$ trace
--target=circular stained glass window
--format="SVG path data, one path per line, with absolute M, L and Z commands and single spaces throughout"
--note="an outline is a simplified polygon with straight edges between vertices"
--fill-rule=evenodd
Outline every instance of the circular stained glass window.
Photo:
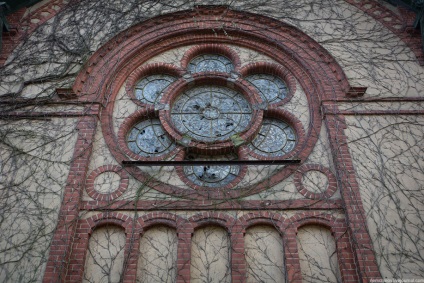
M 153 75 L 145 77 L 138 82 L 135 87 L 135 95 L 137 99 L 143 103 L 149 104 L 153 104 L 160 99 L 161 94 L 170 84 L 176 80 L 176 78 L 172 76 L 168 75 Z
M 176 128 L 179 132 L 200 141 L 211 142 L 224 140 L 237 133 L 242 132 L 247 128 L 252 118 L 252 110 L 248 102 L 243 95 L 236 91 L 226 87 L 210 86 L 201 86 L 186 91 L 177 98 L 172 107 L 171 112 L 172 121 Z
M 247 77 L 246 79 L 256 87 L 259 91 L 262 99 L 270 104 L 279 102 L 285 98 L 288 94 L 288 89 L 285 83 L 281 79 L 277 77 L 272 75 L 262 74 L 256 74 Z
M 288 153 L 294 149 L 296 142 L 296 137 L 293 128 L 286 123 L 280 120 L 274 119 L 264 119 L 263 124 L 259 132 L 255 138 L 249 146 L 256 153 L 263 156 L 276 156 L 274 157 L 282 156 Z
M 206 54 L 204 55 L 198 56 L 191 60 L 188 66 L 187 65 L 187 69 L 190 73 L 205 72 L 215 71 L 218 72 L 225 72 L 229 73 L 235 69 L 230 59 L 221 55 Z
M 159 156 L 170 152 L 176 147 L 175 145 L 165 132 L 161 124 L 159 119 L 149 119 L 138 123 L 131 129 L 127 137 L 127 143 L 130 150 L 136 154 L 146 157 Z
M 192 182 L 197 185 L 205 187 L 219 188 L 224 186 L 232 182 L 237 177 L 240 172 L 240 166 L 220 165 L 215 166 L 184 166 L 184 172 L 187 178 Z M 225 156 L 203 157 L 199 156 L 191 160 L 232 160 L 237 159 L 237 156 Z

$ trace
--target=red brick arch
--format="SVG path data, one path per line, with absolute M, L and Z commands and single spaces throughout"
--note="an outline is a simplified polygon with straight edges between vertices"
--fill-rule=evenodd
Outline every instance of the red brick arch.
M 353 266 L 357 266 L 352 248 L 347 224 L 345 218 L 336 218 L 333 214 L 317 211 L 312 212 L 306 212 L 298 213 L 286 220 L 285 229 L 287 232 L 286 239 L 287 243 L 286 254 L 289 258 L 290 266 L 291 270 L 300 270 L 300 264 L 298 260 L 298 252 L 296 239 L 298 228 L 305 227 L 311 225 L 317 225 L 328 229 L 331 233 L 336 243 L 336 247 L 340 272 L 341 272 L 342 282 L 360 282 L 356 269 L 352 269 Z M 300 273 L 296 273 L 297 279 L 301 279 Z
M 138 236 L 142 229 L 140 225 L 129 216 L 118 212 L 102 212 L 85 219 L 79 219 L 75 235 L 75 240 L 73 243 L 73 256 L 69 263 L 69 270 L 65 280 L 67 282 L 81 282 L 84 274 L 84 270 L 86 255 L 88 249 L 89 239 L 94 231 L 100 227 L 109 226 L 115 226 L 123 229 L 125 233 L 126 237 L 125 252 L 124 256 L 128 261 L 130 268 L 125 270 L 125 276 L 129 277 L 132 273 L 130 263 L 134 263 L 135 257 L 134 248 L 138 251 Z
M 11 25 L 14 31 L 10 33 L 4 33 L 3 41 L 4 39 L 3 48 L 0 53 L 0 66 L 4 64 L 13 51 L 21 42 L 24 38 L 30 36 L 36 29 L 47 21 L 54 17 L 60 12 L 67 8 L 66 1 L 60 0 L 52 0 L 24 16 L 28 8 L 23 8 L 16 12 L 7 16 L 7 20 Z M 395 13 L 379 3 L 371 0 L 362 1 L 352 0 L 345 0 L 346 2 L 362 11 L 367 15 L 383 25 L 400 38 L 414 53 L 421 65 L 424 64 L 424 52 L 421 47 L 421 42 L 420 34 L 412 32 L 411 25 L 412 27 L 411 19 L 414 19 L 414 13 L 401 9 L 399 14 Z
M 229 10 L 218 23 L 215 19 L 217 14 L 221 15 L 222 8 L 200 8 L 194 12 L 180 12 L 158 17 L 135 26 L 108 43 L 95 53 L 88 62 L 86 71 L 80 72 L 74 84 L 74 91 L 84 100 L 92 100 L 109 101 L 101 115 L 102 129 L 107 144 L 111 152 L 118 161 L 125 160 L 126 156 L 135 157 L 127 151 L 123 152 L 116 147 L 116 136 L 112 123 L 114 104 L 118 91 L 139 66 L 150 58 L 173 48 L 195 44 L 225 48 L 227 43 L 255 50 L 273 58 L 296 78 L 305 92 L 310 106 L 310 123 L 305 135 L 300 131 L 302 138 L 294 152 L 300 160 L 305 160 L 315 145 L 322 125 L 318 107 L 322 98 L 341 97 L 350 89 L 349 84 L 341 68 L 325 49 L 305 34 L 293 27 L 265 17 Z M 249 187 L 236 189 L 227 189 L 211 192 L 200 190 L 189 190 L 162 183 L 154 187 L 163 193 L 181 196 L 189 195 L 193 198 L 202 200 L 208 197 L 219 199 L 236 198 L 257 193 L 281 181 L 292 174 L 297 165 L 291 165 L 278 172 L 268 180 L 264 180 Z M 132 168 L 127 171 L 141 181 L 149 180 L 139 168 Z M 204 18 L 204 25 L 200 29 L 192 19 L 193 13 Z M 262 62 L 258 62 L 249 67 L 260 69 L 264 67 Z M 127 148 L 122 143 L 122 132 L 119 138 L 121 149 Z M 257 127 L 253 125 L 250 130 L 255 131 Z M 272 108 L 266 113 L 274 113 Z M 208 146 L 208 150 L 214 147 Z

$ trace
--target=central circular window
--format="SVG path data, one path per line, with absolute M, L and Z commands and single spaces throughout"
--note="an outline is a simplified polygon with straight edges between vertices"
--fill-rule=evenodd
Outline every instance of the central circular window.
M 226 140 L 231 136 L 245 130 L 252 119 L 252 110 L 248 102 L 241 93 L 229 88 L 218 86 L 199 86 L 186 91 L 176 98 L 171 110 L 171 119 L 176 128 L 181 134 L 189 136 L 199 141 L 210 142 Z

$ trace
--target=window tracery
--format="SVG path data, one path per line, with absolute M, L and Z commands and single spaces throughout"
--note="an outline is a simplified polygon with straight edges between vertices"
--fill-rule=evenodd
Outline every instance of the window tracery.
M 290 88 L 280 70 L 273 74 L 253 69 L 244 74 L 235 69 L 233 60 L 239 60 L 234 58 L 230 59 L 225 56 L 206 52 L 201 54 L 195 53 L 187 61 L 185 73 L 168 75 L 162 70 L 150 72 L 136 82 L 130 96 L 135 97 L 145 108 L 150 119 L 141 118 L 125 132 L 126 147 L 140 160 L 147 159 L 164 160 L 177 151 L 187 151 L 198 152 L 188 160 L 231 160 L 247 158 L 240 155 L 240 148 L 246 148 L 254 159 L 282 158 L 292 152 L 299 142 L 297 128 L 292 125 L 293 119 L 287 121 L 281 113 L 275 117 L 261 118 L 269 112 L 268 106 L 285 104 L 290 93 Z M 195 189 L 213 189 L 234 186 L 240 181 L 246 170 L 241 166 L 212 165 L 208 166 L 183 166 L 177 170 L 184 183 Z M 216 72 L 225 73 L 216 77 Z M 280 68 L 273 65 L 271 69 Z M 179 156 L 185 157 L 188 153 Z

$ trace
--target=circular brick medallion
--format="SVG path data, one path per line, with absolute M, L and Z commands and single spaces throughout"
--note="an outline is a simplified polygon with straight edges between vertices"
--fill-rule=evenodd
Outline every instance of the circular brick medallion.
M 124 193 L 128 186 L 128 174 L 121 167 L 114 165 L 106 165 L 98 168 L 92 171 L 88 177 L 86 183 L 86 190 L 88 195 L 94 199 L 102 201 L 108 201 L 116 199 Z
M 333 173 L 327 168 L 321 165 L 308 164 L 300 167 L 295 174 L 294 179 L 295 186 L 299 193 L 307 198 L 312 199 L 328 199 L 334 194 L 337 189 L 337 184 L 336 179 Z

